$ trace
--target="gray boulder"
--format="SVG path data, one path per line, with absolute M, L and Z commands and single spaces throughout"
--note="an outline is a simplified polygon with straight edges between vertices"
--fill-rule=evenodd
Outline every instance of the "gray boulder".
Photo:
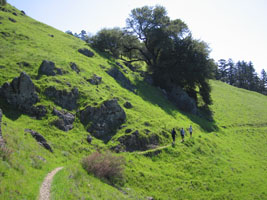
M 51 61 L 45 60 L 43 60 L 39 68 L 38 73 L 39 77 L 41 75 L 53 76 L 58 75 L 62 75 L 63 73 L 61 69 L 55 67 L 55 63 Z
M 149 74 L 145 73 L 144 76 L 144 81 L 150 85 L 153 85 L 154 84 L 153 77 Z
M 38 102 L 38 96 L 36 92 L 35 91 L 35 87 L 32 81 L 28 75 L 24 72 L 22 72 L 19 77 L 14 78 L 11 83 L 4 83 L 2 87 L 1 88 L 1 95 L 9 104 L 14 106 L 19 109 L 24 111 L 30 108 L 36 103 Z
M 52 114 L 58 116 L 59 119 L 58 119 L 54 121 L 54 125 L 58 128 L 63 131 L 68 131 L 72 129 L 73 127 L 73 123 L 75 119 L 75 116 L 74 115 L 63 110 L 61 111 L 59 111 L 54 108 Z
M 168 94 L 168 96 L 169 100 L 173 102 L 178 108 L 186 112 L 193 113 L 191 114 L 196 114 L 197 112 L 197 108 L 196 103 L 192 98 L 188 96 L 189 95 L 178 86 L 173 86 L 171 90 Z
M 88 135 L 86 139 L 89 144 L 91 144 L 92 140 L 93 140 L 92 136 Z
M 148 136 L 147 137 L 141 136 L 138 130 L 137 130 L 132 133 L 133 134 L 121 136 L 118 140 L 121 144 L 118 146 L 123 146 L 125 147 L 121 149 L 125 149 L 125 150 L 130 152 L 137 151 L 144 151 L 150 149 L 151 146 L 157 146 L 159 143 L 159 136 L 155 134 L 151 134 Z
M 131 103 L 127 101 L 128 102 L 126 102 L 123 104 L 125 108 L 129 109 L 134 107 L 132 105 Z
M 39 101 L 38 96 L 35 90 L 36 89 L 32 81 L 28 75 L 24 72 L 22 72 L 19 77 L 14 78 L 11 83 L 6 82 L 3 85 L 0 89 L 0 96 L 6 100 L 8 104 L 12 105 L 13 106 L 19 110 L 27 114 L 34 116 L 38 119 L 41 119 L 47 113 L 46 108 L 46 107 L 42 105 L 34 106 L 34 104 L 35 104 Z
M 112 68 L 106 71 L 109 75 L 113 77 L 121 86 L 133 92 L 134 92 L 136 88 L 135 87 L 130 81 L 121 71 L 114 67 L 112 67 Z
M 23 68 L 24 67 L 30 67 L 32 66 L 28 63 L 24 61 L 20 62 L 19 62 L 16 64 L 20 66 L 19 67 Z
M 91 78 L 87 80 L 89 82 L 93 85 L 99 85 L 102 81 L 102 77 L 98 76 L 95 74 L 91 77 Z
M 77 108 L 77 100 L 79 96 L 79 92 L 77 88 L 73 88 L 69 93 L 67 90 L 57 90 L 55 87 L 51 86 L 47 88 L 46 88 L 44 92 L 45 95 L 53 100 L 55 104 L 56 104 L 67 110 L 72 110 Z
M 51 152 L 53 152 L 52 148 L 51 147 L 47 142 L 45 138 L 39 133 L 30 129 L 26 129 L 24 130 L 26 133 L 30 133 L 35 140 L 42 146 Z
M 94 55 L 94 53 L 88 49 L 86 48 L 81 48 L 83 49 L 78 49 L 78 52 L 88 57 L 93 57 Z
M 26 15 L 25 11 L 22 10 L 20 11 L 22 16 L 25 16 Z
M 39 106 L 32 106 L 31 111 L 30 109 L 29 114 L 33 115 L 34 116 L 38 119 L 40 119 L 47 114 L 47 110 L 45 106 L 41 105 L 37 105 Z
M 74 70 L 78 75 L 80 71 L 80 70 L 78 66 L 77 67 L 76 63 L 72 62 L 70 62 L 70 66 L 72 70 Z
M 17 21 L 14 19 L 9 17 L 8 19 L 12 22 L 15 23 Z
M 126 118 L 126 114 L 122 108 L 118 103 L 116 99 L 111 99 L 113 100 L 108 100 L 104 102 L 103 103 L 100 107 L 94 107 L 88 106 L 83 110 L 80 111 L 80 119 L 82 123 L 86 126 L 87 126 L 87 131 L 91 133 L 94 136 L 100 139 L 107 140 L 111 139 L 110 138 L 112 134 L 113 135 L 120 126 L 121 124 L 125 122 Z

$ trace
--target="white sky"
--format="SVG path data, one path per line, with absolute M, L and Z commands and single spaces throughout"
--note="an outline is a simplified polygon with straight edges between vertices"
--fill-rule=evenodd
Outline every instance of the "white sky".
M 146 5 L 150 6 L 161 5 L 165 7 L 168 12 L 168 16 L 172 19 L 181 19 L 186 23 L 193 34 L 194 38 L 203 40 L 208 43 L 212 51 L 210 56 L 216 60 L 223 58 L 224 59 L 232 58 L 236 62 L 239 60 L 252 61 L 257 72 L 260 73 L 261 69 L 267 70 L 267 0 L 44 0 L 6 0 L 12 5 L 26 12 L 26 14 L 35 19 L 63 31 L 70 30 L 78 33 L 83 29 L 91 33 L 95 33 L 103 28 L 124 27 L 126 18 L 128 17 L 132 9 Z

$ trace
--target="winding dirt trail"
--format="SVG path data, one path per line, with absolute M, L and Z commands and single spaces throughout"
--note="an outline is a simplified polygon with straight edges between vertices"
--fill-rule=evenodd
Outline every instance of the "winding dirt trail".
M 44 180 L 40 189 L 40 191 L 39 200 L 50 200 L 50 189 L 53 178 L 55 174 L 59 171 L 63 169 L 63 167 L 59 167 L 55 169 L 49 173 L 48 174 Z

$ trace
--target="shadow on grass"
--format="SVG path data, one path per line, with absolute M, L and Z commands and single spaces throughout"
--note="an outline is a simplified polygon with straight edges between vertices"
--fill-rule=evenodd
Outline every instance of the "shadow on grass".
M 205 107 L 206 108 L 198 108 L 199 112 L 199 114 L 198 115 L 194 115 L 189 113 L 184 112 L 180 110 L 164 96 L 162 92 L 158 89 L 148 84 L 143 81 L 137 81 L 139 80 L 136 81 L 137 93 L 143 100 L 148 101 L 153 104 L 158 106 L 166 112 L 166 113 L 175 117 L 175 110 L 179 110 L 182 114 L 186 116 L 193 122 L 197 124 L 205 131 L 210 132 L 217 131 L 218 129 L 217 125 L 213 119 L 212 112 L 209 108 Z
M 136 90 L 133 91 L 131 87 L 130 88 L 124 83 L 120 81 L 116 80 L 122 87 L 127 89 L 135 93 L 140 96 L 143 100 L 148 101 L 153 104 L 158 106 L 163 109 L 166 113 L 175 117 L 174 110 L 178 110 L 178 108 L 165 97 L 164 96 L 160 90 L 144 82 L 145 81 L 136 80 Z M 179 110 L 182 114 L 186 116 L 192 121 L 197 124 L 204 130 L 208 132 L 218 131 L 219 128 L 217 127 L 216 123 L 213 118 L 212 113 L 212 112 L 209 108 L 205 107 L 200 107 L 202 108 L 198 108 L 200 114 L 196 115 L 195 115 L 188 113 Z M 107 53 L 101 52 L 95 48 L 93 48 L 100 56 L 106 59 L 111 60 L 107 63 L 112 67 L 117 68 L 119 67 L 115 64 L 116 61 L 114 57 Z
M 17 108 L 13 107 L 15 106 L 10 105 L 2 98 L 0 98 L 0 108 L 1 108 L 4 115 L 8 118 L 13 121 L 17 120 L 22 114 L 22 112 L 18 111 Z

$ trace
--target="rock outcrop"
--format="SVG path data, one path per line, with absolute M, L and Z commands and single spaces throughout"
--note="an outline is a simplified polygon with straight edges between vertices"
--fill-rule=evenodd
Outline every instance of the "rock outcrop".
M 91 144 L 92 140 L 93 140 L 92 136 L 89 135 L 88 134 L 86 139 L 89 144 Z
M 144 151 L 150 149 L 151 146 L 157 146 L 159 143 L 159 136 L 155 134 L 150 134 L 149 136 L 145 136 L 147 137 L 141 135 L 138 130 L 136 132 L 135 130 L 132 134 L 128 135 L 121 136 L 118 140 L 121 144 L 115 147 L 115 151 L 121 151 L 125 150 L 130 152 L 137 151 Z
M 54 108 L 52 114 L 58 116 L 58 119 L 54 121 L 54 125 L 58 128 L 63 131 L 68 131 L 72 129 L 73 127 L 73 123 L 75 119 L 75 116 L 74 115 L 63 110 L 62 111 L 58 111 L 58 110 Z
M 74 70 L 78 75 L 80 73 L 80 69 L 79 68 L 76 64 L 77 63 L 71 62 L 70 61 L 70 66 L 72 70 Z
M 31 66 L 28 62 L 22 61 L 23 62 L 19 62 L 16 64 L 20 66 L 19 67 L 23 68 L 24 67 L 31 67 Z
M 51 147 L 47 142 L 45 138 L 39 133 L 33 130 L 29 129 L 25 129 L 24 131 L 31 134 L 39 144 L 51 152 L 53 152 L 52 148 Z
M 81 48 L 83 49 L 78 49 L 78 52 L 88 57 L 93 57 L 94 55 L 94 53 L 88 49 L 86 48 Z
M 130 81 L 121 71 L 114 67 L 112 67 L 112 68 L 106 71 L 109 75 L 115 79 L 121 86 L 133 92 L 134 92 L 136 88 L 135 87 Z
M 134 108 L 133 107 L 131 103 L 127 101 L 127 102 L 124 103 L 123 106 L 128 109 Z
M 45 60 L 43 60 L 39 68 L 38 73 L 39 77 L 41 75 L 53 76 L 58 75 L 62 75 L 63 73 L 61 69 L 55 67 L 55 63 L 51 61 Z
M 14 19 L 9 17 L 8 19 L 12 22 L 15 23 L 17 21 Z
M 45 95 L 50 98 L 58 105 L 65 109 L 70 110 L 76 109 L 77 107 L 77 100 L 79 96 L 79 92 L 77 88 L 73 88 L 69 93 L 67 90 L 57 90 L 55 87 L 51 86 L 47 88 L 46 88 L 44 92 Z
M 171 101 L 180 109 L 186 112 L 192 113 L 193 114 L 197 114 L 197 108 L 196 103 L 192 98 L 188 96 L 188 94 L 179 87 L 177 86 L 173 86 L 170 92 L 167 92 L 168 97 L 170 101 Z
M 100 107 L 94 107 L 88 106 L 83 110 L 80 111 L 80 119 L 82 123 L 86 126 L 88 126 L 87 131 L 91 133 L 94 136 L 100 139 L 107 140 L 111 139 L 110 138 L 112 134 L 113 135 L 120 126 L 121 124 L 125 122 L 126 118 L 126 114 L 122 108 L 118 103 L 116 99 L 111 99 L 113 100 L 108 100 L 102 103 Z
M 98 76 L 95 74 L 91 77 L 91 78 L 87 80 L 89 82 L 93 85 L 99 85 L 102 81 L 102 77 Z
M 40 118 L 46 114 L 46 109 L 44 106 L 40 105 L 35 107 L 34 104 L 35 104 L 39 101 L 38 96 L 35 90 L 35 87 L 32 81 L 28 75 L 24 72 L 22 72 L 19 77 L 14 78 L 11 83 L 6 82 L 3 85 L 0 89 L 0 96 L 6 100 L 8 104 L 12 105 L 13 106 L 23 112 L 37 117 L 38 118 Z

